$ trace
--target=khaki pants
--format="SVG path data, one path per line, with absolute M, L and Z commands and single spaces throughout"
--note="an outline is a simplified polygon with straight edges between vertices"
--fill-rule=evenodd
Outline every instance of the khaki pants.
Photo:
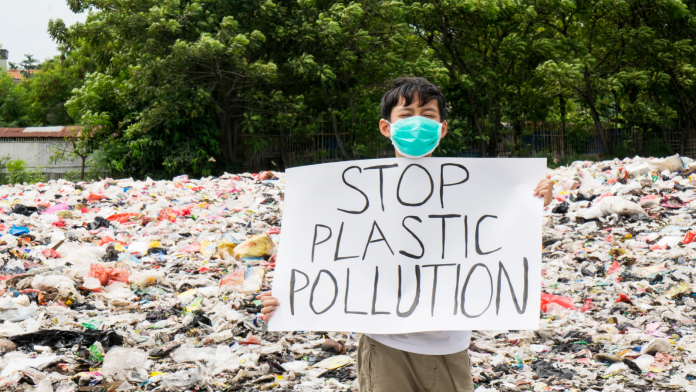
M 359 380 L 360 392 L 429 392 L 433 391 L 442 392 L 474 392 L 474 386 L 471 374 L 471 363 L 467 350 L 458 353 L 447 355 L 427 355 L 411 353 L 391 348 L 364 335 L 360 338 L 357 360 L 357 369 Z

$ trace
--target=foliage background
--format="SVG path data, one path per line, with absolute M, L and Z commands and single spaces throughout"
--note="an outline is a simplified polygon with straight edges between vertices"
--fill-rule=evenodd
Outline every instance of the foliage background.
M 423 76 L 442 86 L 449 100 L 448 120 L 451 132 L 435 154 L 458 155 L 475 146 L 481 156 L 496 156 L 504 137 L 513 156 L 528 156 L 527 123 L 555 122 L 579 143 L 597 135 L 606 156 L 682 154 L 693 132 L 696 103 L 695 0 L 438 0 L 434 1 L 206 0 L 66 0 L 74 12 L 90 12 L 86 22 L 67 27 L 61 20 L 52 20 L 47 27 L 62 54 L 39 65 L 30 55 L 15 68 L 42 71 L 28 74 L 18 86 L 5 74 L 0 74 L 0 126 L 83 125 L 95 130 L 82 148 L 93 152 L 90 166 L 119 175 L 160 178 L 183 173 L 206 175 L 237 170 L 252 151 L 263 149 L 272 136 L 328 134 L 341 159 L 375 158 L 379 102 L 387 80 L 404 75 Z M 640 143 L 613 143 L 604 124 L 610 121 L 624 125 Z M 676 152 L 667 141 L 667 132 L 676 132 L 680 140 Z M 565 124 L 591 124 L 592 128 L 569 127 Z

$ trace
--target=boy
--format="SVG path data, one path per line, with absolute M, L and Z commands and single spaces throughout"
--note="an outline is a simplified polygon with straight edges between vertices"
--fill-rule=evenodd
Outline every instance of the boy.
M 362 335 L 359 344 L 357 367 L 361 392 L 407 392 L 436 391 L 440 392 L 459 391 L 469 392 L 474 390 L 471 374 L 471 363 L 467 350 L 469 346 L 471 331 L 431 331 L 427 332 L 385 335 L 371 334 Z M 422 78 L 406 77 L 391 81 L 381 101 L 381 118 L 379 125 L 381 133 L 393 141 L 397 157 L 419 158 L 430 157 L 442 138 L 447 134 L 446 101 L 439 87 Z M 264 306 L 262 310 L 266 322 L 270 319 L 279 302 L 270 291 L 258 295 Z M 534 189 L 534 196 L 544 197 L 544 207 L 551 202 L 553 181 L 548 176 Z

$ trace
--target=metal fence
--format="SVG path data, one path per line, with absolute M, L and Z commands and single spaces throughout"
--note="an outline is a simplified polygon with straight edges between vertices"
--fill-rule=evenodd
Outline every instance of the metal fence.
M 287 168 L 306 165 L 339 161 L 343 159 L 334 133 L 318 133 L 309 135 L 299 135 L 295 134 L 263 136 L 246 136 L 241 139 L 248 143 L 254 138 L 262 138 L 261 142 L 249 143 L 257 146 L 262 146 L 248 156 L 246 167 L 252 172 L 271 169 L 276 170 L 283 170 Z M 360 147 L 362 151 L 357 151 L 350 133 L 339 133 L 343 140 L 345 149 L 351 154 L 358 153 L 366 158 L 377 158 L 393 156 L 393 148 L 389 140 L 379 135 Z M 366 151 L 370 152 L 367 156 L 363 153 Z
M 520 147 L 530 156 L 542 153 L 550 154 L 556 157 L 567 157 L 575 154 L 580 155 L 599 156 L 606 153 L 593 123 L 585 124 L 538 122 L 522 124 L 521 137 L 517 141 L 509 124 L 503 124 L 502 135 L 497 146 L 497 157 L 509 157 L 515 148 L 519 151 Z M 253 135 L 246 136 L 248 142 L 251 137 L 262 138 L 262 142 L 253 144 L 265 146 L 247 156 L 247 166 L 249 170 L 254 171 L 271 169 L 280 170 L 290 167 L 338 161 L 342 159 L 334 133 L 319 133 L 310 135 L 261 136 Z M 646 124 L 643 129 L 615 121 L 602 122 L 610 146 L 624 145 L 631 152 L 638 153 L 644 150 L 646 130 L 652 130 L 654 135 L 662 135 L 662 127 L 656 124 Z M 377 158 L 393 156 L 394 151 L 390 141 L 376 132 L 374 138 L 356 147 L 351 141 L 353 136 L 348 133 L 340 133 L 348 151 L 364 158 Z M 681 133 L 679 124 L 665 131 L 664 141 L 671 147 L 672 151 L 679 151 Z M 480 157 L 480 145 L 473 141 L 462 141 L 463 149 L 459 156 Z M 685 150 L 685 156 L 696 157 L 696 138 L 690 134 Z

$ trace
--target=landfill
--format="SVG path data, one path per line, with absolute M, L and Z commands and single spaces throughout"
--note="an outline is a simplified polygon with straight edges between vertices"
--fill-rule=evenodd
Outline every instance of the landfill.
M 284 192 L 284 172 L 265 172 L 194 179 L 182 175 L 169 181 L 115 179 L 75 183 L 62 180 L 0 187 L 0 390 L 49 392 L 88 391 L 326 391 L 359 390 L 355 364 L 360 334 L 352 332 L 267 332 L 255 295 L 272 287 L 277 247 L 280 242 Z M 542 292 L 539 330 L 474 331 L 469 349 L 476 391 L 696 391 L 696 355 L 694 269 L 696 257 L 696 161 L 677 155 L 660 159 L 639 157 L 600 162 L 580 161 L 547 172 L 554 181 L 554 201 L 543 211 Z

